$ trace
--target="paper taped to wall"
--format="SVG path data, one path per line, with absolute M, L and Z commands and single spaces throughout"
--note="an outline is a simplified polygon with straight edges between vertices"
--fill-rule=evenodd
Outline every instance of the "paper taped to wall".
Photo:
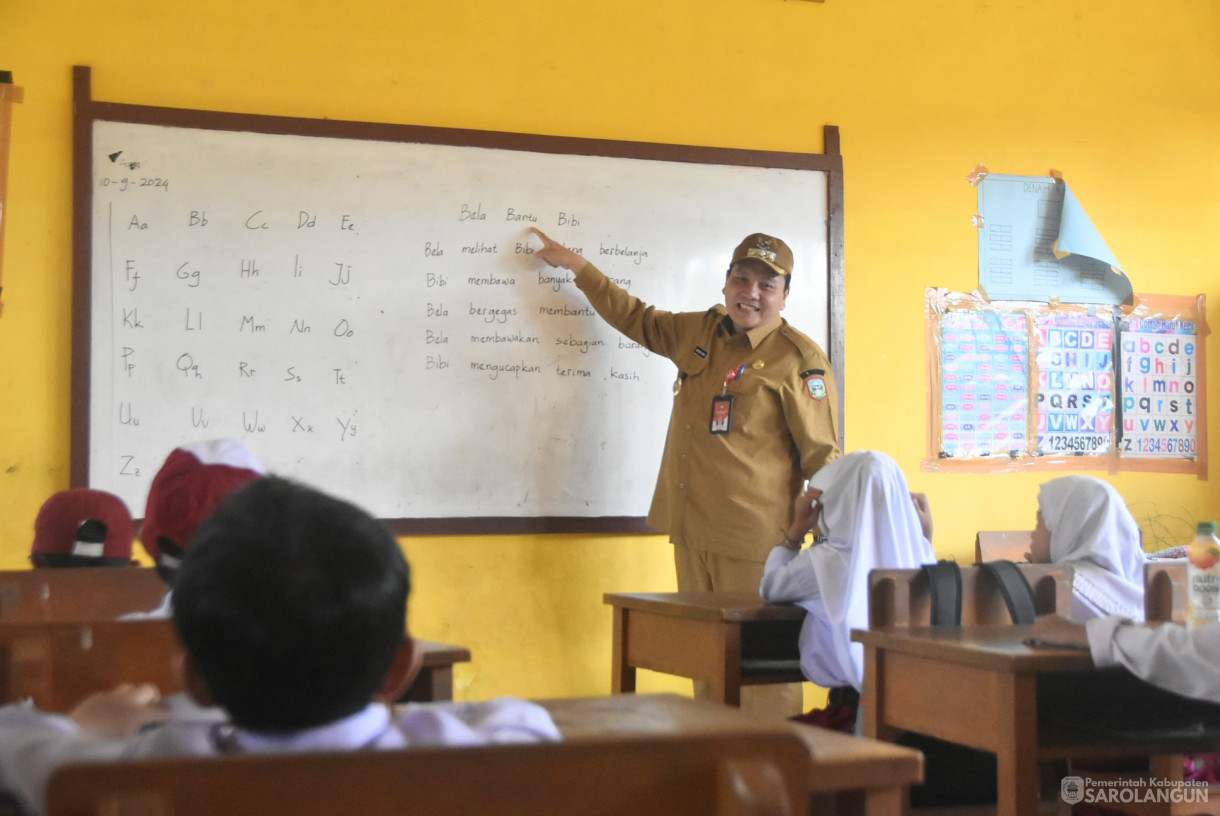
M 983 221 L 979 236 L 979 281 L 990 298 L 997 300 L 1024 300 L 1111 304 L 1130 302 L 1132 287 L 1120 265 L 1066 183 L 1056 178 L 987 174 L 979 184 L 979 211 Z

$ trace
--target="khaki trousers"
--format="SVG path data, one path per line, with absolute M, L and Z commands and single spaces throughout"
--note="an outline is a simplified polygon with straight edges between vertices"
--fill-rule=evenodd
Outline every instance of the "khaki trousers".
M 763 573 L 764 564 L 697 550 L 681 544 L 673 543 L 678 590 L 684 592 L 722 591 L 727 592 L 758 592 Z M 755 714 L 785 718 L 803 713 L 803 699 L 802 684 L 771 685 L 742 687 L 741 710 Z M 694 681 L 694 693 L 697 698 L 706 699 L 708 695 L 708 684 L 702 681 Z

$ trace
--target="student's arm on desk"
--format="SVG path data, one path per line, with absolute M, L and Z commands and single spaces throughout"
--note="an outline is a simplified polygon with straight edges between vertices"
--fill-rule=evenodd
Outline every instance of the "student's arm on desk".
M 94 738 L 122 739 L 134 736 L 147 725 L 163 722 L 169 718 L 169 710 L 162 702 L 159 690 L 151 684 L 125 684 L 113 689 L 92 695 L 81 702 L 69 715 L 76 723 L 84 736 Z
M 87 761 L 114 761 L 126 755 L 128 740 L 94 737 L 87 730 L 88 724 L 83 725 L 71 716 L 44 712 L 27 702 L 0 706 L 0 788 L 17 799 L 26 814 L 44 814 L 47 784 L 52 772 L 65 764 Z M 85 713 L 85 720 L 99 713 L 87 705 Z M 113 723 L 115 711 L 109 710 L 103 717 Z
M 1026 645 L 1056 648 L 1066 648 L 1089 649 L 1089 643 L 1084 626 L 1061 616 L 1053 614 L 1037 616 L 1029 636 L 1025 641 Z
M 1161 688 L 1190 697 L 1211 702 L 1220 702 L 1220 624 L 1206 625 L 1191 629 L 1172 623 L 1164 623 L 1156 627 L 1135 623 L 1119 615 L 1093 619 L 1086 625 L 1088 644 L 1097 667 L 1122 666 L 1141 679 Z

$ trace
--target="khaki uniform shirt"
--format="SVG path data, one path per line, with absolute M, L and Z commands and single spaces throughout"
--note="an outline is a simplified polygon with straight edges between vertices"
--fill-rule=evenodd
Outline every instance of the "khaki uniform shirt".
M 650 307 L 610 281 L 590 263 L 576 275 L 576 283 L 602 318 L 635 342 L 674 361 L 679 371 L 667 440 L 648 522 L 681 545 L 744 560 L 763 562 L 791 521 L 793 501 L 807 478 L 839 455 L 836 418 L 837 390 L 827 357 L 816 343 L 781 319 L 744 333 L 730 334 L 725 308 L 718 305 L 702 313 L 670 313 Z M 710 433 L 713 398 L 723 392 L 733 397 L 730 431 L 726 434 Z M 745 373 L 726 385 L 726 375 L 745 363 Z

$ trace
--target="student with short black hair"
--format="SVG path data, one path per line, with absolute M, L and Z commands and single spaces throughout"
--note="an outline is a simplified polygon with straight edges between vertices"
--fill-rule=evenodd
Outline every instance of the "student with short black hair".
M 175 583 L 174 626 L 187 651 L 190 682 L 205 680 L 191 691 L 224 708 L 238 725 L 259 732 L 296 732 L 345 717 L 363 709 L 380 689 L 401 649 L 410 658 L 411 642 L 403 633 L 410 582 L 408 564 L 391 532 L 356 506 L 281 479 L 267 478 L 247 486 L 221 505 L 197 530 Z
M 393 536 L 367 513 L 341 500 L 281 478 L 256 479 L 228 496 L 197 532 L 178 570 L 172 615 L 186 658 L 187 690 L 201 703 L 221 706 L 229 720 L 219 722 L 194 715 L 173 717 L 152 687 L 124 687 L 90 697 L 68 716 L 49 714 L 24 704 L 0 707 L 0 785 L 15 794 L 29 813 L 44 810 L 47 779 L 56 768 L 69 762 L 220 754 L 410 748 L 414 746 L 555 741 L 561 736 L 546 710 L 531 703 L 509 698 L 474 704 L 410 705 L 397 714 L 389 707 L 418 672 L 418 659 L 405 622 L 410 585 L 408 564 Z

